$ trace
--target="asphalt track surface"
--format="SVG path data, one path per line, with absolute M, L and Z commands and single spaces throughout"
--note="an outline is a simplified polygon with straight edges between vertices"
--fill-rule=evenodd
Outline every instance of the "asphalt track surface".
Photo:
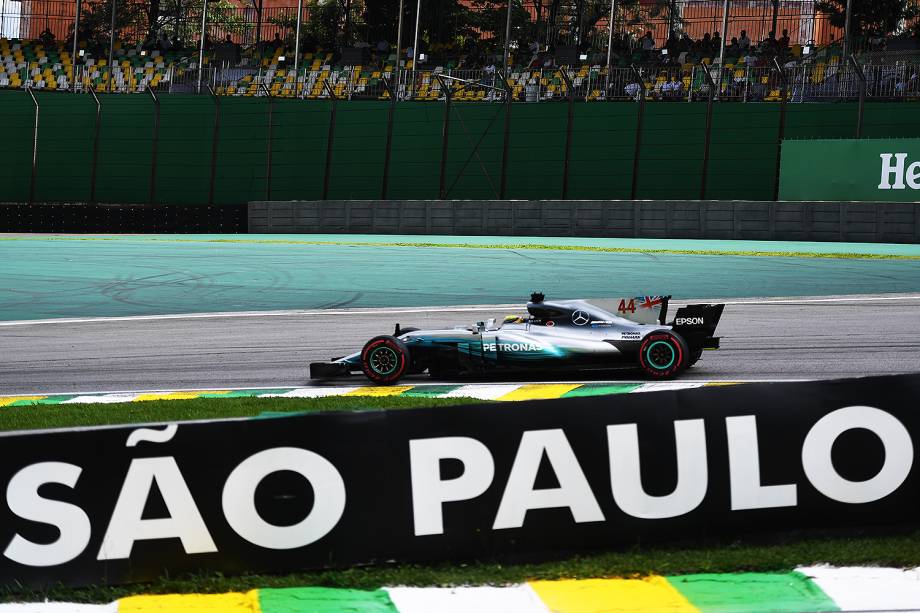
M 90 319 L 31 322 L 0 322 L 0 394 L 10 394 L 301 386 L 307 384 L 306 364 L 357 350 L 372 335 L 391 332 L 395 322 L 424 328 L 465 324 L 520 311 L 522 304 L 517 308 L 422 307 L 363 310 L 294 311 L 267 313 L 236 313 L 171 317 L 143 316 L 127 319 Z M 882 296 L 859 296 L 751 299 L 729 300 L 718 333 L 723 337 L 722 350 L 706 352 L 699 364 L 684 375 L 686 380 L 783 380 L 831 378 L 915 372 L 920 368 L 920 293 Z M 636 372 L 605 374 L 604 380 L 636 380 Z M 438 382 L 423 376 L 407 380 L 412 383 Z M 597 376 L 586 378 L 560 377 L 560 380 L 598 380 Z

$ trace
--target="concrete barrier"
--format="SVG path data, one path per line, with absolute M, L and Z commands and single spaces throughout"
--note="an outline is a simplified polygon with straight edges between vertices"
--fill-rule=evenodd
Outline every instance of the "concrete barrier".
M 699 201 L 288 201 L 250 202 L 248 206 L 248 229 L 250 233 L 334 233 L 555 236 L 824 241 L 909 243 L 920 243 L 920 203 Z

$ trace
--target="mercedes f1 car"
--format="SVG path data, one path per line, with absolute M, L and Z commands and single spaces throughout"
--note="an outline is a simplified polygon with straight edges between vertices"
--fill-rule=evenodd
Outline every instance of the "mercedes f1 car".
M 396 384 L 403 376 L 427 372 L 437 378 L 469 374 L 578 371 L 603 370 L 630 365 L 639 368 L 650 379 L 671 379 L 699 360 L 704 349 L 718 349 L 720 340 L 714 334 L 724 308 L 724 304 L 696 304 L 679 308 L 673 321 L 666 324 L 669 296 L 648 296 L 613 300 L 617 315 L 585 300 L 547 301 L 542 293 L 533 293 L 525 316 L 508 316 L 498 325 L 494 319 L 465 327 L 431 330 L 396 327 L 394 334 L 377 336 L 369 340 L 360 351 L 328 362 L 311 363 L 310 378 L 323 379 L 362 373 L 376 385 Z

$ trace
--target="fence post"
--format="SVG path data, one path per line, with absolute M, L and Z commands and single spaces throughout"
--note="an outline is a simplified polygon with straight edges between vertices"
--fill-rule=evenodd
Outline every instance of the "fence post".
M 267 151 L 266 199 L 271 201 L 272 168 L 273 142 L 273 105 L 274 107 L 273 97 L 267 87 L 262 83 L 258 86 L 268 98 L 268 102 L 269 106 L 268 111 Z
M 568 101 L 566 133 L 563 170 L 562 199 L 566 200 L 568 196 L 569 170 L 573 128 L 574 116 L 574 90 L 572 81 L 570 80 L 564 67 L 560 67 L 560 73 L 567 87 Z
M 780 95 L 781 94 L 779 125 L 778 129 L 774 189 L 774 201 L 779 201 L 780 172 L 781 162 L 782 144 L 784 139 L 788 84 L 784 71 L 775 56 L 773 59 L 773 69 L 776 70 L 781 83 Z
M 397 98 L 397 92 L 391 85 L 389 78 L 384 78 L 382 81 L 390 99 L 390 103 L 388 111 L 386 139 L 385 148 L 383 172 L 381 190 L 381 200 L 386 200 L 387 198 L 393 134 L 393 128 Z
M 439 199 L 443 200 L 447 198 L 446 181 L 446 170 L 448 154 L 449 135 L 452 94 L 450 84 L 440 75 L 436 75 L 442 89 L 445 93 L 445 111 L 442 136 L 442 147 L 440 169 L 439 192 Z
M 90 183 L 90 193 L 89 204 L 95 204 L 96 200 L 97 167 L 99 142 L 101 123 L 101 103 L 97 95 L 94 90 L 89 89 L 96 103 L 96 112 L 94 128 L 93 150 Z
M 502 72 L 503 82 L 506 90 L 505 101 L 505 113 L 503 143 L 503 147 L 499 199 L 506 199 L 507 178 L 510 144 L 510 128 L 512 104 L 513 90 L 510 84 L 508 83 L 507 70 Z
M 104 91 L 111 93 L 111 84 L 114 77 L 114 69 L 113 65 L 114 53 L 115 31 L 116 21 L 116 0 L 111 0 L 111 18 L 110 31 L 109 50 L 107 63 L 106 84 L 106 90 Z M 75 38 L 78 33 L 74 32 Z
M 706 123 L 701 177 L 700 196 L 700 200 L 705 200 L 707 191 L 708 170 L 710 154 L 711 141 L 712 121 L 716 84 L 712 78 L 710 71 L 705 66 L 701 64 L 701 68 L 709 85 L 709 90 L 707 98 Z M 720 84 L 721 82 L 721 67 L 720 69 Z
M 213 206 L 215 189 L 218 148 L 220 124 L 221 122 L 221 110 L 220 99 L 215 93 L 211 86 L 207 85 L 208 91 L 215 103 L 215 118 L 212 143 L 212 149 L 208 203 Z
M 635 138 L 633 168 L 632 171 L 631 194 L 630 199 L 635 200 L 637 196 L 638 177 L 641 149 L 641 144 L 646 97 L 645 81 L 635 64 L 632 64 L 631 70 L 639 85 L 639 97 L 637 115 L 637 121 Z
M 328 200 L 329 187 L 332 159 L 336 121 L 337 99 L 334 92 L 325 79 L 323 85 L 331 99 L 332 105 L 327 140 L 327 147 L 323 185 L 322 200 Z
M 154 103 L 154 120 L 152 140 L 151 163 L 149 193 L 149 203 L 153 204 L 155 200 L 158 143 L 160 118 L 160 104 L 158 98 L 149 85 L 145 88 L 151 97 Z
M 856 129 L 856 139 L 862 139 L 864 112 L 867 86 L 867 81 L 865 76 L 854 55 L 851 55 L 847 58 L 859 81 L 859 87 L 858 110 Z
M 37 173 L 38 134 L 39 132 L 39 104 L 33 92 L 31 87 L 27 87 L 26 90 L 33 102 L 35 108 L 34 123 L 32 161 L 30 179 L 29 200 L 28 205 L 34 204 L 34 198 L 36 185 Z

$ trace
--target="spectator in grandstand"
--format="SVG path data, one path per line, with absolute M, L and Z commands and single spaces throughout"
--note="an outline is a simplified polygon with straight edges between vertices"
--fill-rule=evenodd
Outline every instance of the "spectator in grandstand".
M 164 28 L 160 28 L 160 29 L 157 35 L 156 46 L 161 52 L 165 54 L 167 52 L 173 47 L 173 43 L 169 38 Z
M 50 30 L 51 29 L 47 27 L 40 33 L 39 37 L 44 45 L 49 45 L 54 43 L 55 37 L 54 33 Z
M 738 43 L 740 50 L 744 51 L 750 48 L 752 42 L 748 36 L 746 30 L 741 30 L 740 36 L 738 39 Z
M 717 31 L 713 33 L 711 41 L 711 49 L 714 54 L 718 54 L 721 50 L 722 41 L 720 33 Z
M 389 56 L 390 46 L 387 40 L 382 39 L 377 42 L 375 49 L 379 57 L 385 61 L 388 56 Z
M 639 100 L 642 86 L 636 81 L 632 81 L 627 84 L 624 90 L 628 97 Z
M 662 85 L 662 91 L 665 97 L 669 99 L 678 99 L 682 98 L 683 83 L 676 73 L 673 73 L 670 80 Z
M 272 48 L 276 50 L 284 47 L 284 43 L 280 37 L 280 33 L 276 31 L 273 38 L 271 42 Z
M 778 42 L 775 36 L 775 31 L 770 31 L 767 37 L 760 43 L 759 49 L 760 53 L 765 54 L 776 54 L 778 47 Z
M 643 51 L 647 51 L 646 52 L 654 50 L 656 46 L 653 36 L 652 31 L 648 30 L 641 40 L 641 44 Z
M 781 38 L 778 41 L 778 45 L 781 52 L 782 52 L 788 49 L 790 45 L 790 39 L 788 29 L 783 29 Z

